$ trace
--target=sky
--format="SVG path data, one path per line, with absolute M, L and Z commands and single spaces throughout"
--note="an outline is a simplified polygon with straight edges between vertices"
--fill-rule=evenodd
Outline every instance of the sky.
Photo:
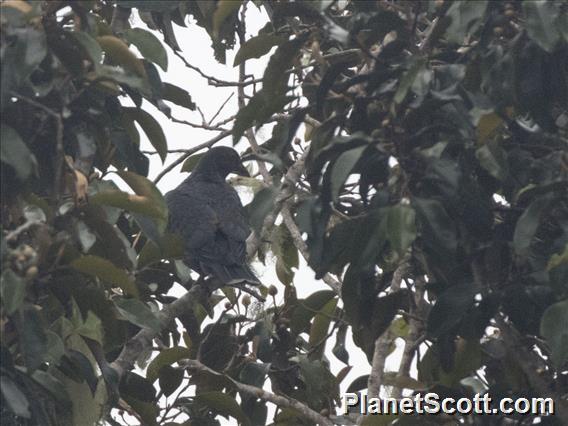
M 158 67 L 161 74 L 162 81 L 174 84 L 188 91 L 194 101 L 201 109 L 205 117 L 208 121 L 233 92 L 232 97 L 215 120 L 219 121 L 237 113 L 237 99 L 235 86 L 224 88 L 209 86 L 206 80 L 188 67 L 167 47 L 168 52 L 168 69 L 165 73 Z M 227 52 L 227 65 L 219 64 L 214 58 L 210 39 L 205 30 L 190 21 L 189 27 L 184 28 L 174 25 L 175 34 L 183 55 L 189 63 L 199 68 L 206 74 L 228 81 L 238 81 L 238 67 L 232 67 L 233 59 L 238 49 L 238 42 L 234 50 Z M 215 136 L 218 132 L 196 129 L 184 124 L 174 123 L 148 102 L 144 100 L 143 108 L 155 117 L 161 125 L 167 140 L 169 149 L 187 149 L 204 142 Z M 294 282 L 299 298 L 305 297 L 318 290 L 330 288 L 323 282 L 314 278 L 314 274 L 300 255 L 300 266 L 296 273 Z M 346 344 L 350 355 L 349 364 L 354 366 L 342 383 L 341 391 L 345 391 L 348 385 L 356 378 L 370 372 L 370 366 L 364 354 L 348 336 Z M 266 267 L 257 261 L 252 265 L 262 282 L 266 285 L 275 284 L 279 290 L 277 298 L 278 303 L 283 301 L 284 287 L 279 283 L 274 270 L 274 261 L 267 259 Z M 247 11 L 247 39 L 257 34 L 267 21 L 266 15 L 250 2 Z M 157 186 L 163 194 L 174 188 L 188 175 L 180 172 L 180 165 L 161 179 Z M 202 118 L 198 111 L 192 111 L 170 103 L 172 114 L 175 118 L 201 124 Z M 246 73 L 261 78 L 270 54 L 258 59 L 253 59 L 246 62 Z M 169 154 L 163 165 L 157 155 L 150 156 L 150 167 L 149 178 L 154 179 L 164 166 L 174 161 L 179 154 Z M 333 374 L 336 374 L 345 366 L 330 353 L 336 338 L 332 337 L 327 344 L 326 353 Z M 398 370 L 398 361 L 402 352 L 401 342 L 397 342 L 397 349 L 387 360 L 387 370 Z M 262 127 L 256 133 L 257 141 L 261 143 L 270 137 L 270 127 Z M 141 150 L 153 151 L 152 147 L 140 128 Z M 250 202 L 253 194 L 249 190 L 240 188 L 239 193 L 244 204 Z M 248 146 L 248 141 L 244 137 L 235 148 L 242 153 Z M 132 19 L 133 26 L 146 28 L 136 14 Z M 180 296 L 185 291 L 181 286 L 173 287 L 173 295 Z M 233 140 L 229 136 L 218 144 L 231 146 Z M 155 33 L 161 40 L 161 34 Z

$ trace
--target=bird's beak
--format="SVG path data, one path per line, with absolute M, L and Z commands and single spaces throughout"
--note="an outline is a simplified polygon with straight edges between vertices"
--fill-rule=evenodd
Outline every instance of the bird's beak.
M 250 174 L 246 168 L 241 164 L 239 164 L 239 167 L 233 172 L 236 173 L 238 175 L 248 177 L 250 177 Z

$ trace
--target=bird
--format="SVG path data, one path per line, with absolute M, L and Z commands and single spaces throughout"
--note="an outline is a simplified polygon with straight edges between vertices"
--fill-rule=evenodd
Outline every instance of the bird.
M 242 163 L 238 153 L 232 147 L 212 147 L 201 158 L 189 176 L 178 186 L 166 194 L 165 198 L 168 208 L 168 231 L 181 237 L 184 248 L 184 263 L 204 278 L 211 276 L 220 281 L 222 286 L 248 284 L 256 286 L 262 284 L 246 262 L 246 240 L 251 232 L 246 213 L 237 192 L 225 179 L 230 173 L 250 177 L 249 173 Z

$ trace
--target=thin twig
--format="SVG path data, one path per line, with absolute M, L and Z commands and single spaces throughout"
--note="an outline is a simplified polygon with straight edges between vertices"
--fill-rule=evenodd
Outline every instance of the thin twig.
M 226 130 L 222 132 L 213 138 L 201 144 L 189 149 L 185 150 L 184 154 L 182 155 L 173 162 L 164 168 L 157 176 L 154 180 L 154 184 L 158 183 L 165 175 L 177 166 L 185 161 L 188 157 L 197 152 L 205 148 L 211 147 L 211 146 L 225 138 L 231 135 L 231 131 Z
M 234 92 L 232 92 L 222 104 L 217 111 L 213 116 L 208 122 L 207 124 L 210 125 L 212 125 L 211 124 L 217 116 L 218 116 L 225 106 L 234 95 Z

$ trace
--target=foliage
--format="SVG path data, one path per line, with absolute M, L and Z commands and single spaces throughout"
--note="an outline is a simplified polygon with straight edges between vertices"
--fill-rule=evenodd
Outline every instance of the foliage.
M 105 422 L 119 425 L 120 413 L 147 425 L 220 424 L 220 416 L 246 424 L 312 424 L 318 420 L 355 425 L 357 415 L 338 417 L 339 387 L 349 371 L 348 333 L 371 361 L 402 341 L 410 356 L 397 373 L 383 376 L 383 384 L 394 394 L 431 390 L 446 396 L 471 396 L 482 389 L 494 397 L 555 396 L 561 417 L 542 416 L 542 424 L 560 424 L 568 415 L 559 396 L 568 394 L 568 316 L 568 153 L 568 8 L 557 1 L 486 2 L 411 1 L 217 2 L 99 0 L 38 2 L 6 1 L 1 3 L 2 129 L 1 351 L 2 423 L 60 425 Z M 146 100 L 171 119 L 169 102 L 194 110 L 190 84 L 182 88 L 161 80 L 157 67 L 168 70 L 168 48 L 181 55 L 174 28 L 188 23 L 205 28 L 220 63 L 240 40 L 233 64 L 244 71 L 247 61 L 271 54 L 260 85 L 233 120 L 232 141 L 251 140 L 252 129 L 273 124 L 272 137 L 247 151 L 263 178 L 240 181 L 257 193 L 249 208 L 258 243 L 254 255 L 264 263 L 270 251 L 281 287 L 260 288 L 267 302 L 255 303 L 238 288 L 191 293 L 197 286 L 183 263 L 179 240 L 165 232 L 168 211 L 161 194 L 148 176 L 149 158 L 139 150 L 141 128 L 163 162 L 169 159 L 167 141 L 158 120 L 142 108 Z M 297 298 L 299 253 L 332 289 Z M 270 21 L 257 35 L 245 40 L 246 7 L 265 10 Z M 163 308 L 174 301 L 168 293 L 176 281 L 191 289 L 183 312 L 174 311 L 182 327 Z M 279 409 L 269 419 L 263 386 L 269 380 Z M 379 372 L 373 371 L 347 385 L 350 392 L 369 387 Z M 443 420 L 406 416 L 395 424 L 433 424 Z M 503 416 L 473 417 L 472 424 L 500 424 Z M 134 349 L 140 370 L 119 367 Z M 190 149 L 183 169 L 190 172 L 200 156 Z M 148 28 L 130 28 L 128 17 L 135 12 Z M 347 366 L 335 376 L 330 369 L 331 356 Z M 242 94 L 256 82 L 248 80 L 234 84 Z M 417 377 L 411 377 L 411 360 L 417 360 Z M 130 192 L 119 190 L 118 179 L 131 188 Z M 509 416 L 515 425 L 527 418 Z

